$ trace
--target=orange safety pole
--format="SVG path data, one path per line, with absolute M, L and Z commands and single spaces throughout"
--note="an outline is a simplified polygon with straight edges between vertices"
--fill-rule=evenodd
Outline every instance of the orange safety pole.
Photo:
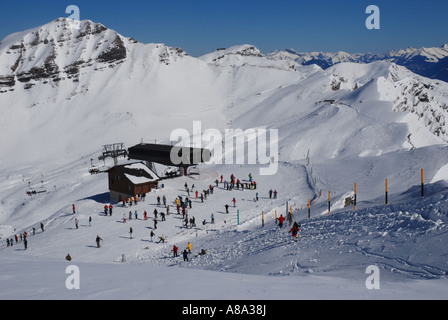
M 264 211 L 262 211 L 262 225 L 264 228 Z
M 421 172 L 421 197 L 424 197 L 424 170 L 422 167 Z
M 385 182 L 385 203 L 387 206 L 388 202 L 388 180 L 386 177 Z
M 354 209 L 356 212 L 357 202 L 357 184 L 355 181 L 354 192 Z
M 328 203 L 328 213 L 330 216 L 330 211 L 331 197 L 331 190 L 329 190 Z

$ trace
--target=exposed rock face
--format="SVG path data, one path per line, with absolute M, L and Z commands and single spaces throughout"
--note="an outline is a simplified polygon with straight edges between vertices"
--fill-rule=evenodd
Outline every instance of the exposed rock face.
M 68 19 L 58 19 L 50 23 L 35 29 L 6 37 L 0 44 L 0 59 L 2 63 L 0 67 L 0 93 L 4 93 L 14 88 L 17 83 L 25 83 L 24 89 L 31 89 L 38 80 L 46 84 L 56 85 L 61 80 L 71 80 L 78 83 L 80 73 L 83 68 L 91 66 L 95 63 L 104 66 L 95 66 L 96 71 L 108 67 L 113 67 L 127 59 L 127 49 L 123 37 L 99 23 L 94 23 L 87 20 L 80 23 L 79 29 L 73 28 L 72 21 Z M 136 43 L 136 40 L 129 40 L 130 43 Z
M 121 61 L 126 59 L 126 48 L 121 38 L 117 35 L 115 39 L 111 45 L 103 52 L 98 56 L 97 61 L 100 62 L 107 63 L 111 63 Z

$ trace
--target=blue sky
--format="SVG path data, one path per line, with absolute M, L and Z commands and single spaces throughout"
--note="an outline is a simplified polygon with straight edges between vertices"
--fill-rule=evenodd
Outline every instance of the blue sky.
M 421 47 L 440 46 L 448 41 L 448 0 L 407 1 L 385 0 L 325 0 L 321 1 L 299 0 L 197 0 L 147 1 L 59 0 L 40 1 L 20 0 L 11 1 L 0 0 L 0 39 L 12 33 L 43 25 L 59 17 L 69 17 L 65 12 L 67 5 L 77 5 L 80 10 L 80 20 L 89 19 L 95 22 L 99 22 L 125 36 L 132 37 L 144 43 L 157 42 L 182 48 L 194 57 L 213 51 L 217 48 L 241 44 L 253 44 L 266 54 L 277 49 L 293 48 L 301 52 L 318 51 L 374 52 L 381 53 L 391 49 L 406 48 L 410 46 Z M 368 16 L 365 12 L 368 5 L 377 5 L 380 10 L 380 30 L 369 30 L 364 26 Z

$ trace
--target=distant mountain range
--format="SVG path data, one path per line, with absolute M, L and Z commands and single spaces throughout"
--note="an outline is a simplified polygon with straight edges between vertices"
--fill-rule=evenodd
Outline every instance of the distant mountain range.
M 181 49 L 158 43 L 145 44 L 123 36 L 99 23 L 87 20 L 81 21 L 79 29 L 73 28 L 69 19 L 60 18 L 38 27 L 9 35 L 0 41 L 0 136 L 4 137 L 0 142 L 1 165 L 16 166 L 19 161 L 26 163 L 31 149 L 34 161 L 39 156 L 41 161 L 64 154 L 67 158 L 96 152 L 98 146 L 117 141 L 133 143 L 142 139 L 162 141 L 174 130 L 198 121 L 203 122 L 203 129 L 211 128 L 223 131 L 228 128 L 272 128 L 281 130 L 279 152 L 286 161 L 302 159 L 309 149 L 309 157 L 321 159 L 354 156 L 379 155 L 398 150 L 419 148 L 448 142 L 448 83 L 417 75 L 431 70 L 442 72 L 437 66 L 448 58 L 448 47 L 391 51 L 385 56 L 362 54 L 352 55 L 342 52 L 301 54 L 292 50 L 280 51 L 266 55 L 253 45 L 245 44 L 217 50 L 200 57 L 193 57 Z M 418 72 L 408 70 L 420 68 Z
M 281 50 L 275 51 L 267 55 L 269 58 L 277 60 L 292 60 L 302 65 L 308 65 L 315 64 L 324 69 L 326 69 L 338 63 L 344 62 L 367 63 L 378 61 L 389 61 L 405 67 L 413 72 L 426 77 L 439 80 L 448 81 L 448 44 L 444 44 L 443 46 L 430 48 L 415 48 L 411 47 L 406 49 L 395 50 L 391 50 L 384 54 L 362 53 L 356 53 L 352 54 L 341 51 L 333 53 L 325 52 L 320 52 L 302 53 L 292 49 Z

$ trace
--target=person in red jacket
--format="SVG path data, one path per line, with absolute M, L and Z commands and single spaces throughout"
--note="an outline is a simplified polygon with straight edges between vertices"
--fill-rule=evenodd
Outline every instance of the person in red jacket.
M 297 239 L 298 235 L 299 230 L 300 232 L 299 225 L 295 222 L 292 228 L 289 232 L 290 233 L 292 233 L 292 237 L 296 239 Z
M 174 245 L 172 250 L 173 252 L 173 257 L 177 257 L 178 256 L 177 251 L 178 251 L 178 247 Z
M 285 219 L 282 214 L 278 219 L 279 223 L 279 226 L 281 229 L 285 220 Z

